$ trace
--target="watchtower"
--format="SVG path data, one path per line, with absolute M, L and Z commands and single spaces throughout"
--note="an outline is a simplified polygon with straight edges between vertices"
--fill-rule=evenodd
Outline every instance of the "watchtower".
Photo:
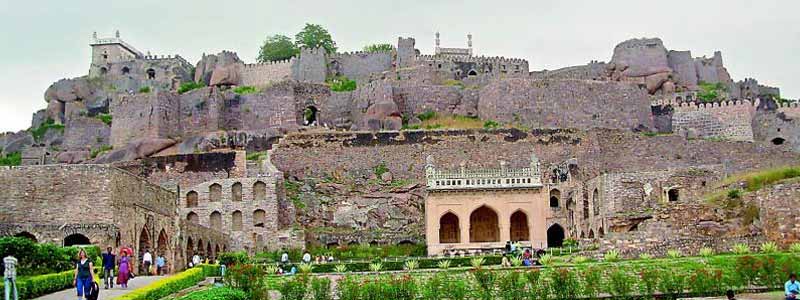
M 110 38 L 98 38 L 97 34 L 95 31 L 89 44 L 92 48 L 92 58 L 89 73 L 90 78 L 104 75 L 109 71 L 111 64 L 139 59 L 145 57 L 142 53 L 121 39 L 119 31 L 117 30 L 114 37 Z

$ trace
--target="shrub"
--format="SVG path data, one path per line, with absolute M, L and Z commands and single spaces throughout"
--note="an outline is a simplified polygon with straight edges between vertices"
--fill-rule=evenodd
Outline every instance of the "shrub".
M 19 152 L 11 152 L 13 153 L 4 154 L 0 154 L 0 166 L 17 166 L 21 165 L 21 153 Z
M 247 295 L 242 291 L 234 289 L 223 287 L 215 288 L 211 287 L 213 288 L 194 292 L 190 293 L 185 296 L 178 298 L 178 300 L 248 300 Z
M 708 247 L 702 247 L 698 252 L 699 256 L 704 257 L 710 257 L 714 255 L 714 250 Z
M 434 111 L 430 110 L 426 110 L 426 111 L 418 115 L 417 116 L 418 119 L 422 121 L 424 121 L 432 119 L 436 117 L 437 115 L 438 114 Z
M 509 300 L 515 300 L 524 299 L 525 282 L 522 279 L 522 273 L 515 271 L 510 272 L 506 272 L 504 276 L 500 276 L 498 283 L 498 293 L 500 299 Z
M 741 255 L 750 253 L 750 249 L 749 245 L 742 243 L 738 243 L 734 245 L 732 249 L 731 249 L 733 253 Z
M 381 162 L 381 163 L 374 167 L 373 170 L 375 175 L 379 178 L 385 173 L 389 171 L 390 170 L 386 167 L 385 163 Z
M 639 293 L 643 295 L 654 295 L 657 288 L 659 277 L 659 270 L 655 268 L 643 268 L 639 273 L 639 278 L 640 282 L 639 287 Z
M 543 265 L 547 266 L 552 264 L 554 261 L 554 259 L 552 255 L 550 254 L 544 254 L 546 255 L 542 255 L 539 259 L 539 262 Z
M 600 291 L 601 284 L 603 276 L 602 272 L 599 268 L 593 267 L 589 267 L 584 270 L 582 275 L 583 291 L 584 295 L 591 299 L 595 299 L 599 295 Z
M 278 271 L 279 267 L 275 264 L 266 264 L 263 269 L 265 274 L 268 275 L 274 275 L 278 273 Z
M 347 266 L 344 264 L 337 264 L 334 269 L 336 273 L 343 273 L 347 272 Z
M 671 249 L 667 251 L 667 257 L 675 259 L 675 258 L 679 258 L 683 256 L 681 252 L 679 250 L 673 249 Z
M 266 268 L 259 268 L 258 266 L 245 264 L 236 264 L 228 268 L 225 275 L 225 281 L 228 286 L 242 291 L 251 298 L 255 298 L 266 295 L 267 291 L 263 281 L 265 274 L 274 274 L 277 272 L 266 273 Z
M 797 253 L 799 253 L 800 251 L 800 243 L 792 243 L 789 248 L 790 252 Z
M 251 94 L 259 92 L 259 89 L 255 87 L 251 86 L 239 86 L 235 88 L 234 87 L 233 92 L 236 94 L 240 95 L 244 95 Z
M 361 290 L 361 287 L 357 281 L 354 276 L 346 276 L 337 282 L 337 293 L 338 299 L 343 300 L 355 300 L 359 299 L 359 295 Z
M 143 86 L 145 87 L 141 87 L 138 91 L 140 93 L 149 93 L 151 92 L 151 88 L 148 86 Z
M 438 268 L 441 269 L 445 270 L 449 268 L 451 261 L 449 260 L 442 260 L 438 262 L 437 265 Z
M 380 43 L 376 44 L 372 44 L 364 46 L 363 49 L 364 52 L 390 52 L 394 50 L 395 48 L 392 44 L 384 43 Z
M 249 259 L 248 254 L 244 251 L 239 251 L 235 252 L 229 252 L 223 253 L 219 255 L 219 263 L 230 267 L 231 266 L 235 265 L 248 263 Z
M 742 194 L 741 190 L 739 189 L 732 189 L 727 192 L 727 197 L 731 199 L 740 199 Z
M 47 274 L 51 274 L 74 269 L 73 261 L 77 256 L 79 250 L 84 248 L 91 261 L 98 257 L 100 252 L 99 248 L 95 246 L 81 247 L 62 247 L 51 244 L 38 244 L 27 238 L 15 237 L 4 237 L 0 239 L 0 257 L 14 256 L 18 261 L 17 270 L 19 275 L 23 276 Z M 0 272 L 4 271 L 4 266 L 0 265 Z
M 454 300 L 462 300 L 466 299 L 469 292 L 468 286 L 464 279 L 459 277 L 444 281 L 443 285 L 444 295 L 447 299 Z
M 332 91 L 337 92 L 341 92 L 352 91 L 357 88 L 357 84 L 355 81 L 351 80 L 344 76 L 338 76 L 327 80 L 327 83 Z
M 639 259 L 643 260 L 647 260 L 652 259 L 652 255 L 651 255 L 648 253 L 642 253 L 639 255 Z
M 613 249 L 605 253 L 604 254 L 604 261 L 611 262 L 615 262 L 620 260 L 620 255 L 618 251 Z
M 514 256 L 510 258 L 510 262 L 512 266 L 517 267 L 521 266 L 523 264 L 523 260 L 521 257 L 517 256 Z
M 106 152 L 113 150 L 113 147 L 110 145 L 103 145 L 99 147 L 101 148 L 93 149 L 91 150 L 90 154 L 90 158 L 92 158 L 93 159 Z
M 760 252 L 763 253 L 774 253 L 779 251 L 778 246 L 773 242 L 765 242 L 760 245 Z
M 380 272 L 383 268 L 383 264 L 380 262 L 374 262 L 369 265 L 369 270 L 373 272 Z
M 552 289 L 556 299 L 576 299 L 581 293 L 580 288 L 581 286 L 574 273 L 567 268 L 558 268 L 550 272 L 550 281 L 552 285 Z
M 493 300 L 493 294 L 496 277 L 495 273 L 489 270 L 481 268 L 475 268 L 472 272 L 474 278 L 478 285 L 478 290 L 477 290 L 479 298 L 483 300 Z
M 527 280 L 529 289 L 528 290 L 529 295 L 528 299 L 548 299 L 550 295 L 550 287 L 549 282 L 542 277 L 539 269 L 531 269 L 524 274 L 525 279 Z
M 628 274 L 625 270 L 618 268 L 614 268 L 609 275 L 609 289 L 608 291 L 612 296 L 620 298 L 628 298 L 632 295 L 634 286 L 634 281 L 633 277 Z
M 112 120 L 113 118 L 111 114 L 104 113 L 100 113 L 95 116 L 95 118 L 99 119 L 101 121 L 105 124 L 109 126 L 113 125 L 112 124 Z
M 423 300 L 438 300 L 445 293 L 444 284 L 450 280 L 445 272 L 438 272 L 423 282 L 420 287 L 420 295 Z
M 265 151 L 262 151 L 258 152 L 248 152 L 246 156 L 246 160 L 251 161 L 258 161 L 266 159 L 267 155 L 267 152 Z
M 470 263 L 473 268 L 481 268 L 485 262 L 485 259 L 482 257 L 475 257 L 470 260 Z
M 708 270 L 704 268 L 695 269 L 689 280 L 689 288 L 694 295 L 702 296 L 719 294 L 722 288 L 721 285 L 722 273 L 718 270 Z
M 63 124 L 56 124 L 54 120 L 49 118 L 37 127 L 30 129 L 30 133 L 32 137 L 33 137 L 35 141 L 40 141 L 49 130 L 59 130 L 63 135 L 64 128 L 65 128 Z
M 311 294 L 313 295 L 313 299 L 318 300 L 329 300 L 333 299 L 331 291 L 331 283 L 330 279 L 323 277 L 316 277 L 311 280 Z
M 680 271 L 672 269 L 673 270 L 663 270 L 659 272 L 658 277 L 658 290 L 662 292 L 664 296 L 670 299 L 675 299 L 679 295 L 683 294 L 685 287 L 685 276 Z
M 302 263 L 298 265 L 298 269 L 300 273 L 305 274 L 309 274 L 313 271 L 314 267 L 312 264 L 308 263 Z
M 569 248 L 570 247 L 578 247 L 579 245 L 577 240 L 572 238 L 568 238 L 563 241 L 563 247 Z
M 193 82 L 186 82 L 181 84 L 177 92 L 181 94 L 188 92 L 192 90 L 200 88 L 205 87 L 205 84 L 201 82 L 195 82 L 191 81 Z
M 307 292 L 307 288 L 309 277 L 305 275 L 295 276 L 292 280 L 288 280 L 284 282 L 279 286 L 278 290 L 281 295 L 281 299 L 288 300 L 301 300 L 305 298 Z
M 484 129 L 493 129 L 500 128 L 501 126 L 499 123 L 492 120 L 486 120 L 483 125 Z
M 407 270 L 412 271 L 418 268 L 419 266 L 419 261 L 415 260 L 411 259 L 413 260 L 407 260 L 404 265 L 404 269 Z

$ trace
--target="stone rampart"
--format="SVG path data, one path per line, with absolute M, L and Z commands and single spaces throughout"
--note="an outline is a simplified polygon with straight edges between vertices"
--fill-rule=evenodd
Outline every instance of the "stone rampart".
M 180 108 L 180 99 L 178 94 L 173 92 L 155 92 L 130 95 L 124 95 L 111 103 L 110 108 L 112 117 L 111 136 L 111 145 L 115 148 L 122 148 L 131 141 L 148 138 L 173 138 L 181 135 Z
M 752 123 L 759 102 L 757 99 L 754 104 L 747 100 L 743 101 L 737 101 L 701 104 L 689 102 L 676 103 L 669 101 L 661 102 L 661 105 L 671 105 L 674 109 L 672 117 L 672 124 L 673 132 L 703 138 L 719 138 L 737 141 L 754 141 Z
M 628 129 L 653 127 L 649 98 L 646 91 L 626 83 L 576 80 L 550 80 L 506 79 L 493 82 L 481 90 L 478 105 L 478 112 L 481 119 L 519 124 L 535 128 L 590 128 L 594 127 Z
M 374 73 L 379 73 L 391 70 L 393 65 L 393 53 L 390 51 L 384 51 L 380 52 L 361 52 L 339 53 L 331 55 L 328 59 L 331 73 L 345 76 L 350 79 L 360 82 L 364 82 Z
M 291 79 L 292 71 L 292 66 L 295 62 L 294 58 L 289 60 L 255 64 L 245 64 L 241 67 L 239 76 L 241 85 L 261 87 L 266 86 L 274 82 L 279 82 Z

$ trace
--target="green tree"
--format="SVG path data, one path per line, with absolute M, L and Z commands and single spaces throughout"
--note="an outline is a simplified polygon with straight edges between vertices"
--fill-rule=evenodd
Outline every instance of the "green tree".
M 320 25 L 307 23 L 303 29 L 299 33 L 295 35 L 295 43 L 298 48 L 314 48 L 321 47 L 325 49 L 327 53 L 335 53 L 337 49 L 336 44 L 333 40 L 329 32 L 325 28 Z
M 366 52 L 387 52 L 392 51 L 396 48 L 392 45 L 387 43 L 381 43 L 377 44 L 373 44 L 364 46 L 363 51 Z
M 265 62 L 285 60 L 289 59 L 298 53 L 298 49 L 294 44 L 290 38 L 284 35 L 273 35 L 267 37 L 260 49 L 257 59 L 260 62 Z

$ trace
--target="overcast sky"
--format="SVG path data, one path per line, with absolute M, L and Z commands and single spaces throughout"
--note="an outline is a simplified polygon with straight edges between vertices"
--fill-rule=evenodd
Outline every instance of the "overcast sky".
M 111 37 L 118 28 L 123 39 L 141 51 L 150 51 L 154 54 L 179 54 L 194 64 L 205 53 L 215 53 L 224 50 L 236 51 L 245 62 L 254 62 L 259 46 L 267 35 L 276 34 L 294 35 L 307 22 L 320 24 L 329 29 L 340 49 L 346 51 L 358 50 L 367 43 L 386 42 L 396 44 L 398 36 L 415 37 L 418 49 L 425 53 L 433 52 L 434 32 L 441 31 L 442 47 L 464 47 L 467 33 L 472 33 L 476 54 L 526 58 L 531 70 L 552 69 L 586 63 L 591 60 L 609 61 L 615 44 L 633 37 L 661 37 L 669 50 L 692 50 L 693 56 L 713 55 L 714 50 L 722 50 L 725 65 L 735 81 L 751 76 L 761 83 L 780 87 L 783 97 L 800 98 L 800 81 L 795 77 L 800 66 L 800 0 L 743 0 L 599 1 L 530 0 L 520 1 L 448 1 L 430 0 L 376 1 L 276 1 L 138 0 L 134 1 L 84 0 L 36 0 L 22 1 L 0 0 L 0 131 L 16 131 L 29 127 L 32 113 L 46 107 L 42 93 L 57 79 L 82 76 L 88 72 L 90 55 L 89 40 L 94 30 L 101 37 Z

